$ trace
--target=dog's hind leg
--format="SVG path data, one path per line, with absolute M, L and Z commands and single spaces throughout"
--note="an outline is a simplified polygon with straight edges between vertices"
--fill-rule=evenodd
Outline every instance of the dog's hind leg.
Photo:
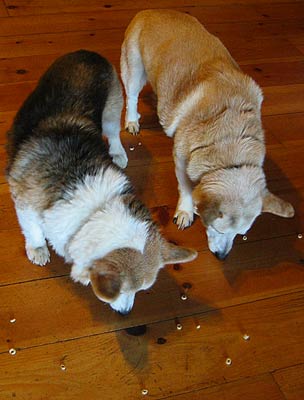
M 139 133 L 139 122 L 140 115 L 137 110 L 138 98 L 140 92 L 146 82 L 146 75 L 140 52 L 135 43 L 134 36 L 131 41 L 126 38 L 122 46 L 121 57 L 121 75 L 124 85 L 126 93 L 126 106 L 125 127 L 131 134 L 135 135 Z
M 127 155 L 121 143 L 120 136 L 120 130 L 121 114 L 123 106 L 123 99 L 121 86 L 116 73 L 113 69 L 113 77 L 112 84 L 109 90 L 108 96 L 102 116 L 102 130 L 104 135 L 108 138 L 109 144 L 109 153 L 112 158 L 113 162 L 120 167 L 124 169 L 127 165 L 128 161 Z
M 19 223 L 25 236 L 26 246 L 25 246 L 28 259 L 33 263 L 43 266 L 50 260 L 50 256 L 49 251 L 47 247 L 45 238 L 42 227 L 43 223 L 42 219 L 39 214 L 39 213 L 30 208 L 20 208 L 16 206 L 16 211 Z
M 182 229 L 186 228 L 192 224 L 194 216 L 194 210 L 192 196 L 192 185 L 190 180 L 187 175 L 186 168 L 186 161 L 182 158 L 174 154 L 175 166 L 175 171 L 178 182 L 179 198 L 173 221 L 178 225 L 178 229 Z

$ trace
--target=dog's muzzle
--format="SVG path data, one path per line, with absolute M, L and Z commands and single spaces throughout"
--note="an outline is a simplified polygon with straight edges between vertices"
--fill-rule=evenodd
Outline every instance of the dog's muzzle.
M 212 254 L 214 254 L 216 258 L 222 261 L 225 260 L 228 254 L 228 253 L 215 252 Z

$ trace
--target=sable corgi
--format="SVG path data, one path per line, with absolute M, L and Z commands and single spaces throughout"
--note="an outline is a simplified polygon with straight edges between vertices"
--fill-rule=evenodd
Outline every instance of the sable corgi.
M 8 134 L 8 160 L 7 176 L 18 219 L 25 238 L 26 253 L 30 261 L 39 265 L 45 265 L 50 259 L 46 241 L 68 262 L 72 264 L 71 278 L 87 286 L 90 282 L 94 292 L 98 298 L 110 304 L 113 309 L 125 314 L 131 310 L 136 292 L 148 288 L 155 282 L 159 269 L 168 263 L 190 261 L 196 257 L 195 251 L 171 245 L 163 238 L 145 206 L 135 198 L 129 181 L 120 168 L 113 164 L 101 136 L 102 131 L 109 138 L 109 153 L 115 163 L 122 167 L 126 166 L 127 158 L 119 138 L 122 98 L 120 85 L 114 69 L 107 60 L 95 53 L 82 50 L 60 57 L 42 77 L 37 87 L 25 102 L 17 114 L 13 125 Z
M 268 212 L 285 217 L 292 217 L 295 213 L 293 207 L 267 190 L 264 172 L 262 168 L 265 155 L 264 135 L 261 120 L 262 91 L 256 83 L 242 72 L 220 40 L 206 31 L 196 18 L 176 11 L 160 10 L 146 10 L 138 13 L 127 28 L 121 54 L 121 74 L 127 96 L 126 129 L 133 134 L 139 133 L 139 115 L 137 111 L 138 95 L 145 83 L 149 81 L 158 98 L 157 110 L 160 122 L 167 136 L 174 137 L 174 156 L 176 175 L 178 182 L 179 196 L 174 221 L 181 229 L 191 225 L 195 211 L 199 215 L 207 229 L 209 249 L 220 259 L 224 259 L 232 248 L 233 240 L 237 234 L 245 234 L 261 212 Z

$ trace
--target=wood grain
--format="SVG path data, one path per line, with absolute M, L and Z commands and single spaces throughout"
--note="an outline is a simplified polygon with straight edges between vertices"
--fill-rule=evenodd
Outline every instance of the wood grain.
M 304 66 L 303 1 L 273 0 L 165 0 L 147 1 L 115 0 L 108 2 L 97 0 L 50 1 L 34 0 L 0 0 L 0 312 L 0 399 L 76 399 L 131 400 L 143 398 L 142 389 L 148 389 L 147 398 L 159 399 L 250 400 L 299 400 L 303 398 L 304 278 L 304 240 L 297 237 L 304 232 L 304 170 L 302 164 L 304 149 Z M 247 241 L 238 235 L 229 257 L 221 263 L 208 250 L 205 229 L 197 217 L 191 229 L 179 232 L 172 221 L 178 195 L 172 155 L 172 141 L 163 134 L 156 115 L 156 99 L 147 85 L 140 95 L 141 134 L 135 138 L 122 130 L 122 141 L 128 153 L 129 165 L 126 171 L 134 185 L 139 198 L 150 208 L 164 235 L 170 241 L 197 249 L 200 256 L 192 263 L 167 267 L 161 272 L 155 285 L 148 291 L 137 293 L 134 309 L 127 317 L 121 317 L 95 297 L 90 288 L 73 283 L 69 277 L 70 266 L 52 252 L 52 262 L 43 268 L 32 265 L 25 256 L 24 243 L 5 178 L 5 148 L 6 134 L 20 105 L 34 88 L 40 76 L 58 56 L 83 47 L 102 53 L 119 69 L 120 48 L 126 26 L 139 9 L 153 7 L 178 9 L 195 15 L 213 33 L 219 36 L 246 73 L 253 77 L 263 88 L 265 98 L 262 110 L 267 152 L 265 171 L 269 189 L 294 205 L 297 214 L 290 220 L 267 214 L 260 216 L 247 234 Z M 127 334 L 125 328 L 147 324 L 147 333 L 138 337 Z M 185 302 L 180 297 L 185 283 L 190 284 Z M 8 353 L 10 347 L 18 351 L 14 357 Z M 177 318 L 184 328 L 176 331 Z M 228 356 L 232 359 L 231 366 L 224 364 Z M 250 335 L 250 341 L 243 340 L 244 333 Z
M 90 10 L 90 6 L 81 12 L 75 12 L 75 6 L 72 13 L 41 14 L 38 19 L 36 15 L 23 15 L 18 17 L 6 18 L 2 18 L 0 31 L 2 36 L 28 35 L 37 33 L 62 32 L 74 31 L 76 26 L 78 31 L 84 30 L 107 29 L 126 27 L 132 18 L 142 7 L 131 9 L 112 9 L 111 12 L 106 12 L 106 8 L 96 2 L 97 8 Z M 208 24 L 216 24 L 234 22 L 257 22 L 260 27 L 265 25 L 269 27 L 269 23 L 280 21 L 284 22 L 291 21 L 297 26 L 296 20 L 301 21 L 301 17 L 304 12 L 304 5 L 300 2 L 296 4 L 292 7 L 288 4 L 263 4 L 259 5 L 253 4 L 229 4 L 228 1 L 224 7 L 221 5 L 203 6 L 190 6 L 180 7 L 179 3 L 176 4 L 175 9 L 182 12 L 186 12 L 196 17 L 203 23 L 208 20 Z M 133 2 L 133 4 L 139 6 L 138 2 Z M 59 11 L 59 7 L 53 10 Z M 69 6 L 66 2 L 64 6 Z M 153 2 L 154 6 L 158 2 Z M 289 28 L 292 29 L 292 23 Z
M 181 318 L 182 330 L 178 331 L 174 320 L 148 325 L 147 333 L 143 336 L 130 336 L 124 330 L 59 343 L 19 350 L 16 344 L 10 342 L 7 347 L 17 347 L 16 357 L 7 353 L 0 354 L 2 398 L 12 397 L 12 393 L 21 398 L 29 397 L 33 400 L 43 397 L 74 399 L 82 397 L 93 398 L 100 396 L 106 400 L 122 398 L 133 399 L 141 397 L 141 389 L 148 388 L 150 396 L 157 399 L 171 395 L 195 390 L 265 373 L 269 371 L 287 366 L 290 362 L 303 363 L 303 327 L 302 311 L 304 304 L 304 293 L 300 292 L 204 314 L 196 315 L 196 322 L 193 317 Z M 22 320 L 18 328 L 18 319 L 14 326 L 10 327 L 11 332 L 22 329 Z M 225 362 L 228 356 L 233 360 L 231 366 L 227 366 Z M 251 337 L 247 342 L 242 337 L 246 333 Z M 58 317 L 62 316 L 62 324 L 65 317 L 57 310 Z M 63 364 L 67 367 L 64 372 L 59 366 Z M 197 322 L 201 324 L 201 330 L 196 329 Z
M 275 61 L 267 63 L 259 62 L 259 61 L 249 64 L 246 63 L 241 65 L 242 70 L 256 80 L 258 84 L 265 87 L 296 84 L 300 84 L 304 83 L 304 55 L 302 60 L 298 61 L 278 62 Z M 27 56 L 21 57 L 2 59 L 0 65 L 0 85 L 3 84 L 31 81 L 37 81 L 44 72 L 60 54 L 46 54 L 38 57 Z M 119 71 L 119 59 L 118 55 L 115 55 L 115 66 Z
M 6 58 L 45 54 L 62 54 L 66 52 L 75 50 L 83 47 L 94 50 L 112 55 L 114 50 L 119 53 L 124 34 L 125 27 L 121 29 L 109 29 L 105 31 L 101 29 L 96 29 L 84 31 L 66 32 L 64 36 L 60 33 L 45 33 L 39 34 L 6 36 L 0 37 L 0 57 Z M 239 24 L 232 23 L 222 24 L 208 24 L 207 22 L 206 26 L 212 33 L 217 35 L 221 39 L 237 61 L 250 60 L 268 59 L 279 60 L 284 54 L 284 57 L 302 57 L 303 53 L 298 48 L 298 41 L 293 45 L 290 38 L 290 40 L 284 37 L 276 38 L 273 29 L 267 32 L 267 27 L 271 26 L 266 24 L 261 33 L 251 32 L 248 33 L 248 29 L 253 26 L 249 23 Z M 291 21 L 288 26 L 283 27 L 288 33 L 291 28 L 290 34 L 296 36 L 302 29 L 302 24 Z M 274 23 L 275 28 L 281 31 L 282 27 L 280 23 Z M 112 53 L 108 53 L 111 48 Z
M 293 366 L 288 368 L 276 371 L 273 374 L 275 380 L 278 384 L 282 393 L 285 395 L 286 400 L 301 400 L 304 396 L 304 363 L 299 365 Z
M 264 95 L 265 99 L 263 105 L 263 115 L 268 115 L 281 114 L 303 112 L 304 110 L 304 84 L 300 84 L 296 85 L 275 86 L 264 88 Z M 280 97 L 281 101 L 278 101 Z
M 8 15 L 7 10 L 4 3 L 4 0 L 1 0 L 0 3 L 0 18 L 3 17 L 7 17 Z
M 102 10 L 105 12 L 110 13 L 116 10 L 123 9 L 131 10 L 139 8 L 143 9 L 150 8 L 174 8 L 184 6 L 195 7 L 199 6 L 236 5 L 246 5 L 250 4 L 254 5 L 265 6 L 273 5 L 275 6 L 279 3 L 286 3 L 286 0 L 202 0 L 179 0 L 178 2 L 173 0 L 157 0 L 152 3 L 148 0 L 135 1 L 129 0 L 113 0 L 107 3 L 102 3 L 98 0 L 91 0 L 85 1 L 81 0 L 77 0 L 70 3 L 63 0 L 56 0 L 49 3 L 42 0 L 5 0 L 7 5 L 8 11 L 11 16 L 18 15 L 22 15 L 60 13 L 65 13 L 86 12 L 88 9 L 94 11 Z M 297 7 L 297 3 L 301 3 L 301 0 L 294 0 L 292 1 Z
M 190 392 L 191 400 L 217 400 L 221 399 L 230 400 L 265 400 L 266 398 L 269 400 L 281 400 L 285 399 L 270 375 L 266 374 L 258 377 L 238 380 L 238 381 L 215 386 L 211 388 Z M 183 400 L 189 400 L 189 393 L 185 393 L 177 396 L 170 397 L 170 399 Z
M 27 281 L 30 277 L 35 280 L 21 284 L 12 284 L 0 287 L 1 305 L 1 319 L 4 324 L 4 335 L 13 335 L 7 337 L 20 349 L 109 331 L 173 318 L 177 316 L 192 315 L 214 309 L 221 310 L 227 307 L 266 298 L 299 291 L 304 289 L 304 271 L 301 265 L 304 247 L 303 241 L 291 236 L 262 241 L 236 245 L 231 254 L 224 263 L 219 261 L 207 250 L 201 252 L 197 260 L 182 266 L 179 270 L 169 267 L 162 271 L 157 282 L 152 289 L 137 295 L 134 309 L 129 316 L 122 318 L 105 304 L 97 300 L 90 288 L 72 282 L 68 276 L 39 280 L 43 277 L 54 276 L 60 271 L 56 269 L 57 260 L 49 266 L 43 268 L 32 265 L 25 259 L 23 264 L 24 272 L 20 271 L 22 266 L 10 273 L 16 283 L 21 272 Z M 192 286 L 188 293 L 189 300 L 185 301 L 180 300 L 184 282 L 189 282 Z M 12 315 L 18 320 L 18 325 L 23 329 L 11 331 L 9 321 Z M 0 352 L 4 352 L 7 345 L 5 339 L 0 342 Z M 68 267 L 61 262 L 61 273 L 68 274 Z M 23 301 L 30 298 L 30 302 Z

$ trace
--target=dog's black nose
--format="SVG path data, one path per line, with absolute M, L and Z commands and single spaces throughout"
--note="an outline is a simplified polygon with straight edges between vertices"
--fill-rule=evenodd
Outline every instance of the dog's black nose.
M 131 310 L 132 309 L 127 309 L 129 310 L 124 310 L 118 311 L 119 314 L 123 316 L 125 316 L 129 314 Z
M 125 330 L 129 335 L 138 336 L 144 335 L 146 333 L 147 329 L 146 325 L 140 325 L 142 326 L 138 326 L 127 328 Z
M 224 253 L 216 252 L 212 253 L 216 256 L 216 258 L 222 261 L 225 260 L 228 254 Z

